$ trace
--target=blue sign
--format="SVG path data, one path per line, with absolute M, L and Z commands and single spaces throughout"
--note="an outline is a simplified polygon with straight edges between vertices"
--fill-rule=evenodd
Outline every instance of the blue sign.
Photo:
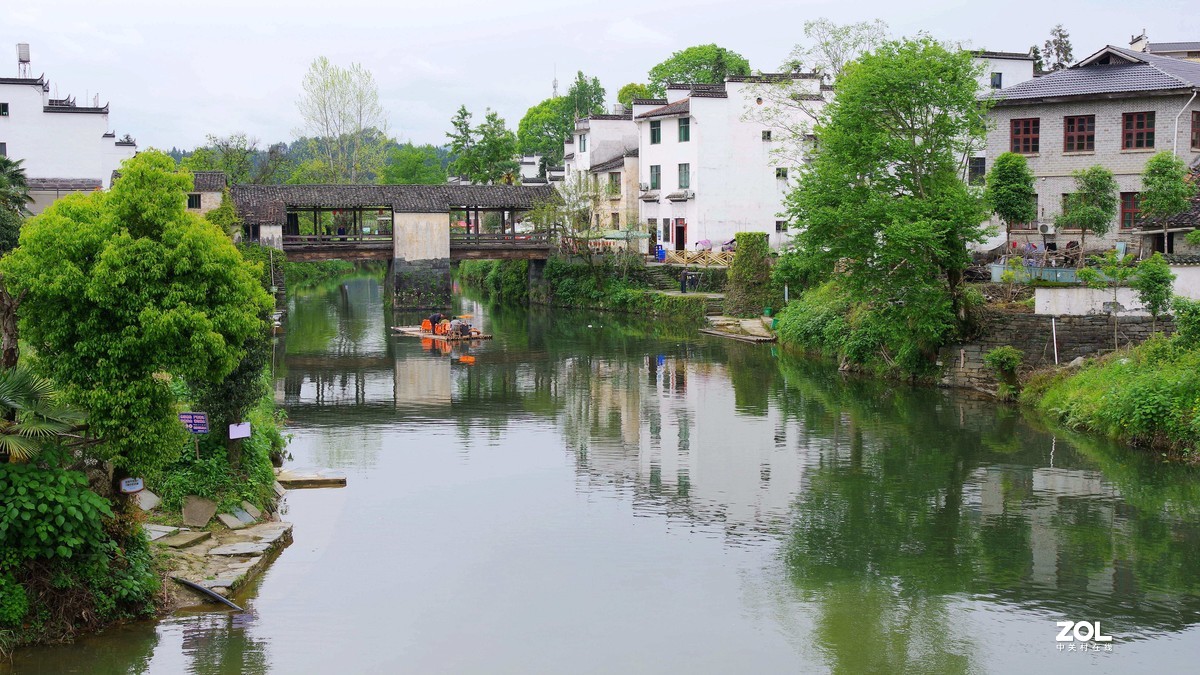
M 207 413 L 203 412 L 183 412 L 178 415 L 179 419 L 189 431 L 194 434 L 208 434 L 209 430 Z

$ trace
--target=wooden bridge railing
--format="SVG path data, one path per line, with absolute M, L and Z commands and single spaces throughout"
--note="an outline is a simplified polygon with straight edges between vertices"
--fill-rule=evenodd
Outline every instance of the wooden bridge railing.
M 391 243 L 393 239 L 392 234 L 352 234 L 338 235 L 286 235 L 282 237 L 284 246 L 308 246 L 338 244 L 376 243 Z
M 453 233 L 450 239 L 451 247 L 524 248 L 546 248 L 549 244 L 549 236 L 540 233 L 522 234 L 491 234 Z

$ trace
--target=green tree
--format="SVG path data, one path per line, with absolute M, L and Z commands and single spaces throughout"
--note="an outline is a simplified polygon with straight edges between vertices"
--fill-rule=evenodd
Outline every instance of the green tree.
M 578 71 L 576 78 L 568 89 L 566 96 L 568 100 L 567 109 L 572 127 L 575 119 L 593 114 L 603 114 L 605 110 L 605 90 L 601 85 L 598 78 L 593 77 L 589 79 L 582 71 Z
M 1136 274 L 1131 285 L 1138 293 L 1141 302 L 1152 315 L 1152 332 L 1157 330 L 1157 319 L 1170 310 L 1173 294 L 1173 283 L 1176 277 L 1163 257 L 1159 252 L 1138 264 Z
M 760 316 L 764 308 L 774 306 L 776 293 L 771 283 L 771 273 L 770 250 L 767 234 L 762 232 L 738 232 L 736 236 L 736 246 L 734 259 L 729 271 L 724 311 L 728 316 L 743 317 Z
M 389 149 L 385 163 L 379 177 L 379 184 L 440 184 L 446 182 L 447 174 L 438 150 L 435 146 L 427 144 L 420 146 L 406 143 Z
M 620 104 L 626 107 L 631 107 L 633 99 L 646 99 L 653 98 L 653 93 L 647 85 L 640 83 L 631 83 L 625 85 L 618 90 L 617 99 Z
M 927 36 L 915 39 L 885 43 L 844 69 L 836 98 L 822 111 L 815 132 L 820 141 L 810 166 L 801 171 L 797 188 L 786 198 L 789 218 L 798 228 L 796 247 L 827 275 L 838 264 L 845 267 L 843 278 L 855 302 L 869 305 L 885 335 L 877 337 L 889 352 L 883 359 L 913 373 L 929 368 L 939 347 L 967 320 L 962 294 L 962 274 L 970 261 L 966 244 L 984 239 L 985 201 L 961 180 L 961 166 L 984 143 L 986 102 L 977 101 L 977 69 L 969 52 L 947 48 Z
M 1102 256 L 1092 256 L 1091 260 L 1095 266 L 1081 269 L 1077 275 L 1086 286 L 1093 288 L 1108 288 L 1113 294 L 1108 310 L 1113 322 L 1113 350 L 1119 349 L 1118 334 L 1118 312 L 1120 308 L 1118 301 L 1118 290 L 1137 272 L 1133 254 L 1120 255 L 1114 250 L 1109 250 Z
M 666 85 L 673 83 L 704 84 L 720 84 L 724 82 L 727 75 L 749 75 L 751 71 L 749 63 L 746 58 L 739 54 L 714 44 L 705 44 L 691 47 L 675 52 L 667 59 L 651 68 L 648 75 L 648 88 L 655 97 L 665 96 Z
M 1041 74 L 1045 72 L 1045 65 L 1041 49 L 1036 45 L 1032 45 L 1029 52 L 1033 59 L 1034 74 Z
M 1050 36 L 1045 42 L 1040 55 L 1048 67 L 1048 71 L 1057 71 L 1069 67 L 1074 59 L 1073 50 L 1068 31 L 1060 23 L 1050 30 Z
M 452 122 L 452 131 L 448 133 L 451 151 L 456 157 L 449 167 L 452 173 L 477 184 L 514 183 L 520 166 L 517 160 L 517 138 L 497 112 L 487 109 L 483 123 L 475 127 L 470 125 L 471 115 L 465 106 L 461 106 Z
M 551 165 L 559 165 L 563 162 L 564 141 L 574 131 L 574 112 L 567 97 L 551 97 L 528 109 L 518 124 L 517 136 L 519 152 L 528 155 L 539 155 L 545 158 L 545 163 Z
M 1011 226 L 1015 223 L 1025 224 L 1033 222 L 1037 216 L 1037 206 L 1035 184 L 1035 177 L 1029 169 L 1025 156 L 1016 153 L 1006 152 L 998 156 L 987 176 L 985 197 L 989 206 L 1005 224 L 1006 244 L 1011 240 Z
M 1189 180 L 1189 173 L 1184 161 L 1172 152 L 1164 150 L 1154 155 L 1147 161 L 1142 174 L 1142 190 L 1138 198 L 1142 219 L 1151 222 L 1158 222 L 1161 226 L 1163 234 L 1163 253 L 1172 253 L 1168 231 L 1170 218 L 1188 211 L 1197 190 L 1196 184 Z
M 1117 184 L 1111 171 L 1098 165 L 1072 172 L 1076 185 L 1076 191 L 1065 196 L 1063 210 L 1056 218 L 1056 225 L 1061 228 L 1079 228 L 1081 232 L 1079 267 L 1083 267 L 1083 258 L 1088 230 L 1101 238 L 1109 231 L 1116 216 L 1119 201 Z
M 27 205 L 33 201 L 28 192 L 28 184 L 24 169 L 22 165 L 24 160 L 14 160 L 6 156 L 0 156 L 0 210 L 8 211 L 20 216 L 28 213 Z
M 376 173 L 382 162 L 387 142 L 387 116 L 379 100 L 378 88 L 371 73 L 357 63 L 345 69 L 332 63 L 324 56 L 313 61 L 302 82 L 302 95 L 298 101 L 298 108 L 305 127 L 312 135 L 316 143 L 318 157 L 335 183 L 357 183 Z
M 20 247 L 0 261 L 0 271 L 12 289 L 25 294 L 21 323 L 23 333 L 38 352 L 38 362 L 63 389 L 65 400 L 89 411 L 90 432 L 103 440 L 97 456 L 131 472 L 142 472 L 175 460 L 185 446 L 186 435 L 176 416 L 176 401 L 169 383 L 173 376 L 196 382 L 222 382 L 244 358 L 246 341 L 267 331 L 262 317 L 273 302 L 259 282 L 260 270 L 246 263 L 224 231 L 186 210 L 186 195 L 193 187 L 190 174 L 176 172 L 173 159 L 157 151 L 148 151 L 122 163 L 122 179 L 109 191 L 64 197 L 25 224 Z
M 242 230 L 242 220 L 238 215 L 228 189 L 223 190 L 221 204 L 217 207 L 204 214 L 205 219 L 219 228 L 231 237 Z

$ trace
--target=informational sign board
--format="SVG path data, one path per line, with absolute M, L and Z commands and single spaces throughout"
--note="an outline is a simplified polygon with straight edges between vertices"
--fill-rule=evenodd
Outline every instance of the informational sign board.
M 208 434 L 209 430 L 207 413 L 203 412 L 182 412 L 178 415 L 180 420 L 189 431 L 194 434 Z
M 251 424 L 248 422 L 243 422 L 229 425 L 229 439 L 238 439 L 249 438 L 251 435 Z
M 121 480 L 119 484 L 120 493 L 131 494 L 139 492 L 144 489 L 144 480 L 141 478 L 128 477 Z

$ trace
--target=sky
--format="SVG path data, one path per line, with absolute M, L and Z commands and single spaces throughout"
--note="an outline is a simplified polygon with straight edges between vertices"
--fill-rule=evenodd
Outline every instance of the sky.
M 304 131 L 296 105 L 302 78 L 312 60 L 322 55 L 343 66 L 359 62 L 374 74 L 389 121 L 389 133 L 404 142 L 444 144 L 454 111 L 464 103 L 480 120 L 486 107 L 497 110 L 513 130 L 527 109 L 551 94 L 556 72 L 562 94 L 578 70 L 600 79 L 612 104 L 622 84 L 645 81 L 648 70 L 677 50 L 713 42 L 746 56 L 754 70 L 775 71 L 797 43 L 804 43 L 803 22 L 825 16 L 838 24 L 882 18 L 896 36 L 925 32 L 975 48 L 1019 52 L 1044 41 L 1057 22 L 1069 29 L 1077 60 L 1109 44 L 1124 45 L 1144 28 L 1152 41 L 1200 40 L 1200 16 L 1191 0 L 1092 0 L 979 2 L 963 0 L 923 2 L 793 0 L 789 1 L 627 0 L 378 1 L 362 0 L 210 0 L 184 3 L 165 0 L 0 0 L 0 77 L 17 76 L 16 43 L 30 42 L 33 74 L 45 73 L 57 98 L 74 94 L 82 106 L 98 93 L 101 105 L 109 102 L 112 131 L 134 135 L 140 148 L 194 148 L 207 136 L 244 132 L 266 144 L 293 139 Z

